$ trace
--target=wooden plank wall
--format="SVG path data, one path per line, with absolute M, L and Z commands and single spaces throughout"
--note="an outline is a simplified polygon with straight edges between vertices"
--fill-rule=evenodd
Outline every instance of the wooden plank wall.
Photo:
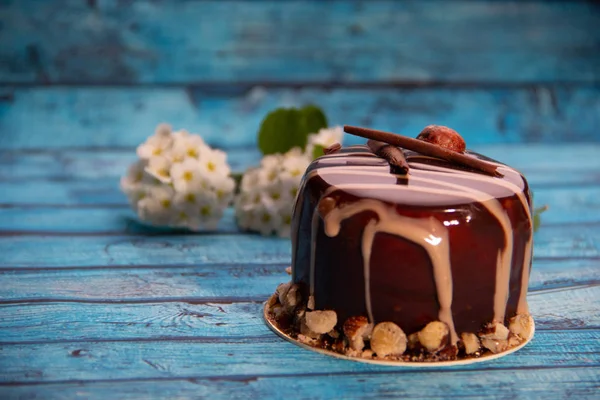
M 600 297 L 600 29 L 600 4 L 589 1 L 282 1 L 0 0 L 0 398 L 125 398 L 264 397 L 277 393 L 308 397 L 363 396 L 402 397 L 482 396 L 482 392 L 505 398 L 567 396 L 592 398 L 598 389 L 600 321 L 596 300 Z M 118 189 L 118 178 L 134 157 L 134 148 L 162 121 L 202 134 L 210 144 L 226 149 L 234 169 L 240 171 L 259 160 L 254 137 L 262 116 L 275 106 L 321 104 L 334 124 L 358 124 L 415 135 L 428 123 L 446 124 L 458 129 L 471 147 L 520 169 L 528 176 L 537 204 L 551 204 L 536 239 L 529 300 L 537 322 L 536 340 L 517 354 L 488 364 L 425 371 L 395 370 L 334 360 L 295 347 L 276 338 L 260 320 L 261 303 L 286 276 L 284 269 L 290 262 L 289 241 L 238 233 L 230 209 L 216 234 L 187 235 L 148 228 L 137 223 Z
M 68 147 L 134 147 L 161 121 L 200 132 L 212 145 L 229 148 L 254 146 L 256 129 L 264 113 L 277 106 L 316 102 L 326 110 L 333 124 L 360 124 L 416 135 L 426 124 L 435 123 L 456 127 L 470 144 L 573 141 L 581 142 L 598 141 L 600 121 L 600 6 L 595 2 L 395 1 L 46 1 L 0 1 L 0 149 L 29 149 Z

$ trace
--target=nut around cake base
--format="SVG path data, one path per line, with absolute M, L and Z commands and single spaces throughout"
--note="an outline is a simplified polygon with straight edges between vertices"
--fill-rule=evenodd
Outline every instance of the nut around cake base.
M 303 348 L 334 357 L 354 361 L 389 366 L 430 367 L 463 365 L 492 360 L 511 354 L 521 349 L 533 339 L 535 331 L 534 320 L 528 315 L 524 318 L 513 321 L 512 330 L 519 331 L 519 335 L 510 331 L 505 343 L 503 340 L 488 340 L 484 343 L 491 347 L 494 351 L 482 346 L 480 337 L 476 336 L 477 341 L 461 341 L 454 351 L 437 352 L 431 353 L 414 340 L 418 340 L 418 333 L 413 338 L 413 343 L 406 339 L 406 348 L 403 354 L 389 354 L 384 356 L 376 354 L 371 347 L 370 337 L 363 332 L 364 336 L 362 343 L 363 347 L 360 351 L 353 348 L 353 340 L 344 333 L 344 329 L 333 329 L 325 334 L 315 334 L 305 330 L 302 334 L 302 320 L 306 314 L 305 306 L 300 305 L 296 311 L 286 308 L 279 300 L 279 293 L 274 293 L 265 304 L 263 311 L 263 317 L 268 327 L 279 336 Z M 291 284 L 283 284 L 280 288 L 291 287 Z M 467 342 L 471 346 L 467 350 Z

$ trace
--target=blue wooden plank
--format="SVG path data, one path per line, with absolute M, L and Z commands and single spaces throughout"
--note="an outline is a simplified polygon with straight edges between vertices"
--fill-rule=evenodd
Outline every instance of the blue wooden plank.
M 290 262 L 290 240 L 272 237 L 265 238 L 258 235 L 242 234 L 224 235 L 167 235 L 155 236 L 139 235 L 135 236 L 59 237 L 30 236 L 0 237 L 0 267 L 19 268 L 23 267 L 46 268 L 109 266 L 135 266 L 144 265 L 177 266 L 209 264 L 214 265 L 249 264 L 261 265 L 270 263 L 283 264 Z
M 0 181 L 0 204 L 6 208 L 0 208 L 0 230 L 10 231 L 57 232 L 157 233 L 136 224 L 133 213 L 128 209 L 127 200 L 124 194 L 119 191 L 117 178 L 106 179 L 67 181 L 23 181 Z M 572 223 L 600 223 L 600 185 L 590 186 L 573 181 L 567 182 L 556 182 L 557 186 L 549 186 L 556 178 L 546 170 L 542 175 L 549 177 L 551 181 L 539 186 L 532 184 L 536 206 L 549 205 L 550 209 L 543 216 L 543 224 Z M 221 232 L 231 232 L 236 230 L 231 209 L 222 219 Z M 64 209 L 59 210 L 53 207 L 84 207 L 85 211 Z M 89 217 L 81 218 L 86 211 L 90 212 Z
M 145 234 L 150 235 L 181 233 L 193 233 L 180 229 L 155 227 L 142 223 L 134 212 L 126 205 L 115 207 L 97 207 L 91 204 L 89 208 L 23 207 L 16 207 L 0 208 L 0 235 L 44 234 L 65 235 L 74 235 L 78 234 L 101 235 Z M 235 221 L 233 208 L 227 208 L 217 228 L 218 233 L 238 233 L 239 230 Z
M 19 32 L 0 36 L 0 81 L 26 83 L 155 83 L 229 81 L 379 82 L 383 81 L 504 82 L 554 81 L 597 82 L 600 77 L 598 42 L 599 9 L 597 4 L 536 1 L 506 5 L 491 1 L 416 2 L 370 1 L 327 1 L 190 2 L 186 1 L 160 2 L 73 2 L 67 1 L 41 2 L 29 1 L 1 2 L 0 20 L 5 32 Z
M 50 151 L 34 152 L 8 150 L 10 151 L 0 151 L 0 180 L 16 180 L 31 179 L 35 180 L 50 179 L 54 180 L 81 179 L 93 179 L 103 177 L 113 177 L 117 178 L 123 175 L 129 165 L 137 160 L 135 147 L 129 148 L 106 150 L 108 149 L 96 148 L 87 150 L 55 149 Z M 257 148 L 234 148 L 227 151 L 227 161 L 233 171 L 243 172 L 247 167 L 259 164 L 261 156 Z M 586 151 L 584 146 L 580 146 L 582 151 Z
M 103 380 L 197 378 L 246 376 L 252 380 L 265 375 L 289 376 L 301 374 L 336 374 L 395 371 L 389 367 L 371 365 L 341 360 L 311 352 L 280 339 L 273 334 L 267 338 L 235 338 L 210 341 L 199 339 L 140 341 L 88 342 L 3 345 L 0 354 L 0 363 L 3 367 L 0 383 L 42 383 L 47 382 L 66 383 L 76 381 Z M 480 382 L 484 383 L 489 370 L 530 369 L 558 365 L 564 368 L 583 367 L 597 367 L 600 360 L 598 349 L 600 331 L 591 329 L 571 331 L 540 331 L 532 343 L 517 353 L 485 364 L 449 368 L 448 371 L 467 370 L 478 370 L 484 376 Z
M 43 235 L 0 237 L 0 268 L 6 269 L 35 268 L 48 268 L 145 265 L 164 266 L 178 266 L 212 264 L 226 265 L 231 264 L 258 264 L 273 263 L 282 264 L 289 263 L 291 255 L 289 240 L 276 238 L 266 238 L 256 235 L 240 234 L 228 235 L 173 235 L 151 236 L 143 235 L 86 237 L 82 236 L 64 237 L 44 237 Z M 536 235 L 534 253 L 537 258 L 584 258 L 597 259 L 600 255 L 600 225 L 576 225 L 551 225 L 543 227 Z
M 234 378 L 181 378 L 102 382 L 79 382 L 45 385 L 0 387 L 0 395 L 8 399 L 34 398 L 42 394 L 49 399 L 69 399 L 84 397 L 91 400 L 95 399 L 118 398 L 124 400 L 160 398 L 194 399 L 203 398 L 245 399 L 249 398 L 262 399 L 297 398 L 324 399 L 340 398 L 349 399 L 360 399 L 401 398 L 405 399 L 448 398 L 525 399 L 532 398 L 555 399 L 575 398 L 580 399 L 596 399 L 599 383 L 600 367 L 570 368 L 550 368 L 519 370 L 458 371 L 451 369 L 441 371 L 393 370 L 383 373 L 346 373 L 325 375 L 265 376 L 258 377 L 242 376 Z
M 259 264 L 253 263 L 232 265 L 203 265 L 183 267 L 153 267 L 81 269 L 51 270 L 0 271 L 0 303 L 19 301 L 74 301 L 115 303 L 122 302 L 140 302 L 209 301 L 216 299 L 222 302 L 229 298 L 251 299 L 256 298 L 263 299 L 270 295 L 278 284 L 290 280 L 289 275 L 285 272 L 286 264 Z M 594 277 L 590 273 L 590 262 L 576 261 L 566 264 L 565 269 L 570 270 L 571 280 L 566 286 L 580 285 L 590 281 Z M 540 284 L 539 289 L 561 287 L 562 274 L 549 266 L 549 272 Z
M 258 298 L 268 296 L 276 285 L 289 279 L 288 275 L 283 272 L 285 264 L 281 265 L 277 264 L 247 265 L 242 264 L 230 266 L 203 265 L 179 268 L 175 267 L 164 268 L 138 266 L 133 269 L 118 267 L 107 267 L 92 269 L 36 270 L 0 271 L 0 297 L 2 302 L 27 301 L 31 300 L 44 301 L 124 302 L 163 301 L 210 301 L 215 298 L 237 297 L 242 298 Z M 597 259 L 580 259 L 570 260 L 543 259 L 535 260 L 529 286 L 531 292 L 544 292 L 575 286 L 579 287 L 598 284 Z M 113 282 L 120 282 L 117 287 Z
M 77 301 L 105 303 L 131 302 L 210 301 L 216 298 L 221 302 L 226 298 L 265 298 L 272 293 L 277 284 L 290 280 L 284 270 L 286 264 L 266 264 L 215 265 L 198 265 L 182 267 L 137 266 L 133 268 L 121 267 L 108 267 L 92 269 L 26 270 L 0 271 L 0 303 L 36 301 Z M 530 279 L 529 290 L 535 292 L 543 292 L 575 286 L 579 287 L 600 283 L 598 272 L 599 259 L 535 259 Z
M 112 304 L 101 301 L 95 302 L 60 302 L 1 304 L 0 345 L 33 342 L 57 342 L 70 344 L 74 341 L 117 341 L 122 340 L 137 341 L 172 339 L 177 340 L 200 338 L 210 338 L 214 341 L 245 337 L 264 337 L 268 339 L 271 333 L 262 320 L 262 302 L 232 301 L 231 296 L 205 302 L 201 299 L 188 298 L 183 301 L 154 302 L 152 298 L 143 303 L 130 303 Z M 596 286 L 567 287 L 552 291 L 538 291 L 530 293 L 529 300 L 530 309 L 536 323 L 536 331 L 600 328 L 600 313 L 596 305 L 600 302 L 600 287 L 597 282 Z M 273 292 L 279 280 L 271 279 L 260 285 L 250 282 L 265 293 Z
M 158 123 L 165 121 L 200 134 L 211 144 L 220 147 L 255 148 L 257 130 L 264 115 L 275 107 L 317 103 L 326 111 L 331 124 L 347 124 L 369 126 L 415 136 L 427 125 L 434 123 L 453 127 L 463 135 L 469 147 L 491 143 L 554 142 L 598 142 L 600 138 L 600 87 L 549 87 L 526 88 L 422 88 L 418 89 L 396 88 L 340 88 L 332 90 L 313 88 L 298 89 L 282 88 L 225 93 L 182 87 L 148 88 L 99 87 L 93 88 L 20 88 L 9 91 L 12 97 L 0 103 L 0 149 L 42 149 L 99 146 L 135 147 L 151 134 Z M 357 143 L 363 139 L 348 137 L 347 143 Z
M 130 164 L 136 160 L 135 147 L 116 149 L 96 148 L 87 150 L 69 149 L 52 149 L 48 151 L 38 151 L 16 150 L 0 151 L 0 179 L 5 181 L 44 180 L 95 179 L 109 177 L 117 179 L 124 174 Z M 600 143 L 561 143 L 558 158 L 556 145 L 537 143 L 514 144 L 476 145 L 470 149 L 503 162 L 522 171 L 532 185 L 547 185 L 561 182 L 576 183 L 600 183 L 600 177 L 597 171 L 600 170 Z M 257 148 L 234 148 L 224 148 L 228 155 L 228 161 L 233 171 L 243 172 L 248 167 L 258 165 L 260 161 L 260 154 Z M 556 175 L 556 171 L 560 171 L 560 181 Z

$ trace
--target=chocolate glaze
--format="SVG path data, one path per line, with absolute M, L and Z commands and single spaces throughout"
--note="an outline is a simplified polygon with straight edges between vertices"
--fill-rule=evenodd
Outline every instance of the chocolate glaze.
M 439 291 L 430 255 L 423 246 L 400 235 L 378 231 L 373 240 L 368 271 L 364 268 L 363 252 L 365 227 L 394 214 L 382 214 L 369 207 L 340 221 L 338 234 L 326 234 L 324 216 L 314 211 L 324 196 L 334 198 L 339 211 L 368 199 L 380 209 L 396 213 L 400 221 L 427 221 L 431 216 L 446 228 L 449 248 L 451 315 L 457 333 L 479 331 L 482 326 L 496 319 L 503 323 L 518 312 L 527 312 L 523 281 L 527 282 L 530 267 L 532 229 L 530 192 L 525 178 L 515 170 L 498 163 L 504 178 L 496 178 L 440 160 L 404 151 L 411 170 L 407 176 L 390 173 L 389 163 L 375 156 L 366 146 L 353 146 L 315 160 L 305 174 L 294 209 L 292 228 L 292 276 L 295 283 L 301 284 L 305 296 L 314 295 L 315 309 L 331 309 L 337 311 L 338 323 L 342 324 L 348 317 L 362 315 L 371 317 L 375 323 L 389 321 L 396 323 L 408 334 L 418 331 L 429 322 L 440 319 Z M 512 250 L 507 254 L 510 271 L 502 275 L 498 253 L 508 249 L 507 236 L 512 239 Z M 502 284 L 507 284 L 507 299 L 502 298 Z M 467 152 L 471 156 L 494 162 L 476 153 Z M 491 210 L 495 207 L 503 212 L 494 214 Z M 501 213 L 504 220 L 504 228 L 498 217 Z M 311 252 L 315 258 L 311 267 Z

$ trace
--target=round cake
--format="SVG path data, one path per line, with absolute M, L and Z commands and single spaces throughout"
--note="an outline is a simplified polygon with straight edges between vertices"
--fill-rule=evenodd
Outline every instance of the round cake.
M 532 254 L 531 196 L 526 179 L 516 170 L 475 153 L 458 149 L 463 156 L 496 167 L 495 176 L 458 163 L 400 148 L 400 155 L 406 162 L 406 171 L 398 171 L 384 153 L 371 145 L 338 148 L 315 160 L 306 171 L 295 204 L 292 226 L 292 282 L 281 285 L 269 304 L 269 314 L 279 327 L 292 337 L 305 343 L 351 356 L 404 361 L 441 361 L 477 357 L 490 353 L 501 353 L 521 344 L 528 339 L 533 329 L 526 298 Z

